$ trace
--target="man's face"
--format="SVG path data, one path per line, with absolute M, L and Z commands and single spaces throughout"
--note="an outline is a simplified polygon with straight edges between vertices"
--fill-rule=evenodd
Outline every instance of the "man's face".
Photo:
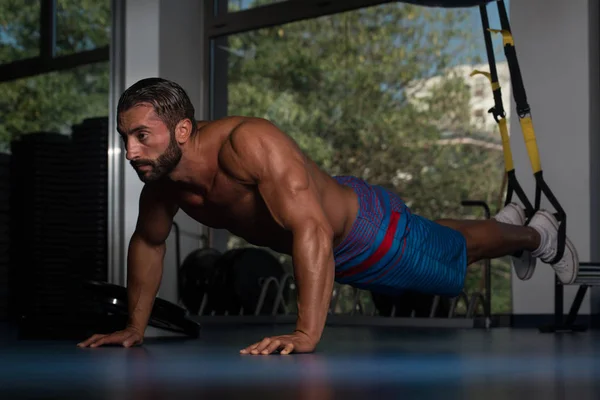
M 174 132 L 170 132 L 166 125 L 155 113 L 151 105 L 138 105 L 120 114 L 118 121 L 118 130 L 125 144 L 126 150 L 126 157 L 142 181 L 146 183 L 158 180 L 169 174 L 178 164 L 182 156 L 181 149 L 176 141 Z

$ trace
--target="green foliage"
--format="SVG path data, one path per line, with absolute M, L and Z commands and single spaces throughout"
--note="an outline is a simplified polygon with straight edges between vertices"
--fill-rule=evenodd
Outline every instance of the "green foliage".
M 108 61 L 97 64 L 82 66 L 69 70 L 50 73 L 0 84 L 3 95 L 0 99 L 0 115 L 4 116 L 0 122 L 0 149 L 7 149 L 9 141 L 23 134 L 41 131 L 50 131 L 68 134 L 72 126 L 87 118 L 108 115 L 109 74 Z M 110 1 L 87 0 L 83 1 L 67 0 L 58 0 L 57 5 L 57 55 L 70 54 L 107 45 L 109 41 L 110 25 Z M 0 19 L 3 44 L 0 48 L 0 60 L 16 60 L 39 55 L 39 18 L 40 10 L 39 1 L 11 1 L 0 2 Z
M 229 114 L 254 115 L 270 119 L 294 138 L 317 163 L 332 174 L 353 174 L 401 193 L 416 211 L 430 217 L 457 217 L 465 213 L 460 206 L 461 199 L 474 197 L 488 201 L 496 201 L 502 174 L 501 152 L 470 145 L 445 146 L 437 143 L 449 133 L 463 137 L 471 135 L 469 102 L 470 92 L 463 77 L 447 73 L 459 57 L 466 64 L 479 61 L 470 56 L 474 40 L 464 28 L 468 14 L 461 10 L 443 10 L 403 4 L 388 4 L 236 35 L 220 41 L 218 48 L 229 53 L 228 86 Z M 429 77 L 448 76 L 426 91 L 422 87 Z
M 111 22 L 110 1 L 104 0 L 56 0 L 57 10 L 56 19 L 57 33 L 56 31 L 57 41 L 56 46 L 58 55 L 69 54 L 102 47 L 109 46 Z
M 470 29 L 465 29 L 470 11 L 427 8 L 401 3 L 392 3 L 235 35 L 218 40 L 218 50 L 228 52 L 228 114 L 260 116 L 271 120 L 296 140 L 304 151 L 330 174 L 351 174 L 388 188 L 400 194 L 415 212 L 430 218 L 482 218 L 482 211 L 461 207 L 461 201 L 467 199 L 485 200 L 496 209 L 503 173 L 503 161 L 501 148 L 477 145 L 498 142 L 499 134 L 478 132 L 471 126 L 470 91 L 464 71 L 454 72 L 457 64 L 470 65 L 482 61 L 472 55 L 484 45 L 482 37 L 470 37 Z M 467 291 L 479 290 L 482 269 L 477 265 L 468 276 Z M 510 288 L 505 286 L 494 296 L 502 299 L 494 303 L 509 307 Z M 499 262 L 499 271 L 509 271 L 507 264 Z M 476 139 L 480 142 L 462 143 L 460 139 Z M 506 283 L 508 278 L 494 277 Z
M 9 62 L 34 57 L 39 55 L 40 22 L 40 0 L 3 0 L 0 4 L 0 59 L 3 62 Z

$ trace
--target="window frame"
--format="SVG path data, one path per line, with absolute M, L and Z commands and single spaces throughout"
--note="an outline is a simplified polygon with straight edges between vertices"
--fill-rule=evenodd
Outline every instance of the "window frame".
M 56 56 L 56 0 L 40 0 L 40 25 L 39 56 L 2 64 L 0 64 L 0 82 L 6 82 L 73 68 L 84 65 L 108 61 L 110 60 L 110 45 L 105 46 L 90 50 L 62 56 Z

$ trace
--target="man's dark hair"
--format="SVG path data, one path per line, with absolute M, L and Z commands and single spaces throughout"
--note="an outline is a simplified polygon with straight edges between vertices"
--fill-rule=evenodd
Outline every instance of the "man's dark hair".
M 147 78 L 139 81 L 128 88 L 120 97 L 117 108 L 117 116 L 126 111 L 138 105 L 145 103 L 152 105 L 156 114 L 167 126 L 170 132 L 174 132 L 177 123 L 186 118 L 190 120 L 192 124 L 192 133 L 196 130 L 195 110 L 186 92 L 181 86 L 174 82 L 161 78 Z

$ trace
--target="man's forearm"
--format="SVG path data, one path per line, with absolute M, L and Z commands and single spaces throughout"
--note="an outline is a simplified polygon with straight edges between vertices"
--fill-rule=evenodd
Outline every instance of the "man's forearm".
M 298 290 L 298 311 L 297 330 L 305 333 L 315 340 L 315 345 L 320 339 L 326 322 L 334 280 L 334 271 L 335 265 L 332 246 L 332 234 L 329 229 L 315 224 L 310 226 L 295 234 L 294 243 L 293 261 Z
M 133 327 L 143 333 L 145 331 L 160 284 L 162 277 L 163 265 L 165 250 L 165 245 L 153 246 L 147 244 L 141 239 L 133 237 L 130 243 L 128 257 L 128 274 L 127 283 L 129 316 L 128 323 L 128 327 Z

